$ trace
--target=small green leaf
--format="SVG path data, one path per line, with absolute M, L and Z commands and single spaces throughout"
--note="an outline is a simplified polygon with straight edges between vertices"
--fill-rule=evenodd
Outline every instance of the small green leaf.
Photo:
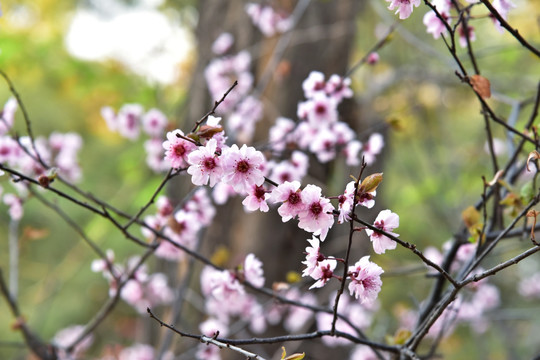
M 368 193 L 371 192 L 375 191 L 380 183 L 382 182 L 383 178 L 383 173 L 376 173 L 367 177 L 362 181 L 361 186 L 362 192 Z

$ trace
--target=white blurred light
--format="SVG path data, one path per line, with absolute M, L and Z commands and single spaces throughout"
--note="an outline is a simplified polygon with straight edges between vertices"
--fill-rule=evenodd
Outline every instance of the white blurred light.
M 91 9 L 80 9 L 75 12 L 65 38 L 65 45 L 70 54 L 83 60 L 96 61 L 111 59 L 118 61 L 137 74 L 146 77 L 149 81 L 167 84 L 175 82 L 179 77 L 179 64 L 184 61 L 193 47 L 190 33 L 177 22 L 172 20 L 154 7 L 161 5 L 162 0 L 145 0 L 139 2 L 137 6 L 124 8 L 117 6 L 107 8 L 105 12 Z

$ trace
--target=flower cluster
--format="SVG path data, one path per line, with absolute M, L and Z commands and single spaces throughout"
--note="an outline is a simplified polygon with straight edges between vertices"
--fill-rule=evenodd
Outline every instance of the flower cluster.
M 225 270 L 219 270 L 209 267 L 205 267 L 201 274 L 201 286 L 202 292 L 205 298 L 205 309 L 210 318 L 199 326 L 204 335 L 212 337 L 218 330 L 221 336 L 226 336 L 229 325 L 232 319 L 237 317 L 250 323 L 250 329 L 257 334 L 267 329 L 262 306 L 258 302 L 255 296 L 246 292 L 242 282 L 246 281 L 256 287 L 260 287 L 264 286 L 265 279 L 261 261 L 252 254 L 248 254 L 242 264 L 235 271 Z
M 277 11 L 270 6 L 253 3 L 248 3 L 245 7 L 246 12 L 250 17 L 253 23 L 266 37 L 270 37 L 276 34 L 286 32 L 292 28 L 293 22 L 289 14 L 282 11 Z
M 396 13 L 396 14 L 399 13 L 399 17 L 400 19 L 404 19 L 408 18 L 411 14 L 414 8 L 419 6 L 421 2 L 421 0 L 385 0 L 390 2 L 388 9 L 393 10 L 397 8 Z
M 164 196 L 159 197 L 156 203 L 158 212 L 154 215 L 145 216 L 145 222 L 151 229 L 162 232 L 167 238 L 167 240 L 158 237 L 159 245 L 155 251 L 155 255 L 161 258 L 172 261 L 179 261 L 184 259 L 185 253 L 181 248 L 195 249 L 198 241 L 198 233 L 201 228 L 209 225 L 215 214 L 215 210 L 204 188 L 199 188 L 182 205 L 175 209 L 169 199 Z M 148 228 L 142 228 L 143 235 L 152 242 L 156 238 L 155 233 Z
M 302 87 L 307 100 L 298 104 L 297 114 L 300 121 L 296 123 L 286 118 L 278 118 L 275 125 L 270 129 L 269 140 L 273 151 L 280 153 L 287 148 L 299 148 L 315 154 L 320 162 L 328 162 L 336 158 L 340 154 L 345 157 L 347 165 L 354 166 L 359 164 L 359 153 L 363 149 L 365 160 L 369 164 L 373 163 L 376 155 L 380 152 L 384 143 L 380 134 L 374 134 L 365 146 L 357 139 L 355 133 L 345 122 L 339 121 L 337 107 L 344 98 L 350 98 L 353 94 L 350 88 L 351 80 L 334 74 L 326 81 L 324 76 L 321 72 L 313 71 L 303 83 Z
M 47 138 L 39 136 L 32 140 L 29 136 L 21 136 L 16 139 L 9 134 L 14 124 L 17 102 L 14 98 L 10 98 L 0 113 L 0 163 L 27 176 L 35 178 L 46 188 L 58 175 L 67 180 L 75 182 L 81 179 L 82 174 L 78 160 L 78 153 L 82 146 L 82 139 L 77 133 L 60 133 L 54 132 Z M 11 184 L 17 193 L 5 193 L 2 200 L 9 208 L 9 214 L 12 219 L 17 220 L 21 219 L 23 215 L 23 202 L 27 195 L 27 189 L 23 182 L 12 182 Z M 4 189 L 0 187 L 0 195 Z
M 261 101 L 257 97 L 249 95 L 253 88 L 254 76 L 250 71 L 251 63 L 251 56 L 247 51 L 243 51 L 235 55 L 226 55 L 213 59 L 208 65 L 205 70 L 205 77 L 210 94 L 215 99 L 219 99 L 233 84 L 233 79 L 237 79 L 237 85 L 233 92 L 229 93 L 217 110 L 220 114 L 227 115 L 226 125 L 228 133 L 234 136 L 240 141 L 245 143 L 250 142 L 253 136 L 256 123 L 262 118 L 263 110 L 263 106 Z M 225 33 L 219 36 L 214 44 L 215 52 L 219 54 L 224 53 L 232 46 L 233 38 Z
M 121 298 L 136 309 L 141 314 L 145 313 L 148 307 L 170 303 L 173 299 L 173 291 L 167 286 L 167 276 L 162 273 L 158 273 L 148 274 L 146 265 L 139 265 L 140 258 L 136 256 L 129 259 L 126 266 L 114 264 L 114 254 L 111 250 L 107 250 L 107 259 L 102 259 L 94 260 L 91 265 L 92 271 L 101 273 L 109 283 L 109 294 L 111 297 L 116 296 L 119 284 L 127 280 L 120 293 Z
M 369 256 L 364 256 L 352 266 L 348 267 L 349 288 L 350 294 L 360 301 L 360 303 L 365 303 L 369 305 L 374 303 L 381 288 L 382 282 L 379 277 L 383 272 L 382 268 L 369 260 Z M 306 260 L 302 262 L 306 267 L 301 276 L 311 276 L 316 282 L 309 288 L 319 288 L 324 286 L 330 279 L 334 277 L 334 271 L 338 263 L 338 259 L 330 258 L 321 253 L 319 240 L 315 237 L 307 240 L 311 246 L 306 248 Z
M 454 6 L 451 0 L 434 0 L 430 3 L 436 8 L 436 13 L 433 9 L 424 15 L 423 22 L 426 27 L 428 32 L 436 39 L 443 35 L 447 34 L 447 27 L 451 25 L 452 21 L 451 11 Z M 462 23 L 457 29 L 457 33 L 459 37 L 459 43 L 461 47 L 467 47 L 467 41 L 474 41 L 476 38 L 473 26 Z M 495 0 L 491 3 L 493 7 L 503 19 L 507 19 L 508 13 L 511 9 L 517 6 L 510 0 Z M 412 4 L 407 4 L 410 0 L 387 0 L 392 2 L 391 9 L 393 9 L 392 5 L 399 3 L 401 4 L 399 9 L 404 9 L 400 14 L 410 14 L 412 10 Z M 490 13 L 492 19 L 497 30 L 502 33 L 502 28 L 498 20 Z
M 118 133 L 122 136 L 131 140 L 135 140 L 139 138 L 141 130 L 150 137 L 144 145 L 147 155 L 146 161 L 149 168 L 156 172 L 161 172 L 171 167 L 171 164 L 165 162 L 163 158 L 162 137 L 169 123 L 168 119 L 160 110 L 153 108 L 149 110 L 145 113 L 141 104 L 125 104 L 120 108 L 116 114 L 111 107 L 106 106 L 101 109 L 101 114 L 110 130 Z
M 68 347 L 83 333 L 85 329 L 83 325 L 72 325 L 57 332 L 53 338 L 52 343 L 57 349 L 57 355 L 59 360 L 69 360 L 82 358 L 86 350 L 92 345 L 93 341 L 93 334 L 86 337 L 76 346 L 75 346 L 72 352 L 68 354 L 64 349 Z

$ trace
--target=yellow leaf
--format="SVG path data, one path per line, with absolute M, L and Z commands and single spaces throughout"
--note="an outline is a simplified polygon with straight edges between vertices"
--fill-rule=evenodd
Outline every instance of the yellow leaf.
M 479 221 L 480 217 L 480 214 L 476 208 L 472 206 L 467 207 L 462 213 L 462 218 L 467 228 L 471 228 L 476 225 Z
M 286 281 L 289 283 L 295 283 L 299 282 L 302 278 L 302 276 L 297 272 L 293 271 L 289 271 L 286 275 Z
M 409 339 L 412 334 L 410 330 L 404 329 L 402 328 L 397 330 L 395 335 L 394 336 L 394 344 L 399 345 L 403 345 Z
M 304 359 L 305 355 L 305 353 L 295 353 L 283 359 L 286 360 L 300 360 Z
M 214 252 L 211 257 L 210 260 L 215 264 L 219 266 L 223 266 L 226 264 L 230 257 L 230 252 L 228 248 L 224 246 L 219 246 Z

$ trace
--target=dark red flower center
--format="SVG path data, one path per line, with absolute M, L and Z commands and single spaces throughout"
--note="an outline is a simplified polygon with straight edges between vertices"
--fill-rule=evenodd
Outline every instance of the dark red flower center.
M 299 194 L 296 192 L 294 192 L 289 195 L 288 202 L 293 205 L 295 205 L 301 202 L 301 198 Z
M 321 204 L 319 202 L 315 202 L 310 205 L 310 212 L 315 215 L 319 215 L 322 211 L 323 210 Z
M 250 165 L 246 160 L 242 160 L 238 162 L 236 168 L 238 172 L 245 173 L 249 171 L 250 169 Z
M 213 158 L 207 157 L 206 159 L 205 157 L 203 164 L 205 168 L 210 170 L 215 168 L 216 166 L 215 159 Z

